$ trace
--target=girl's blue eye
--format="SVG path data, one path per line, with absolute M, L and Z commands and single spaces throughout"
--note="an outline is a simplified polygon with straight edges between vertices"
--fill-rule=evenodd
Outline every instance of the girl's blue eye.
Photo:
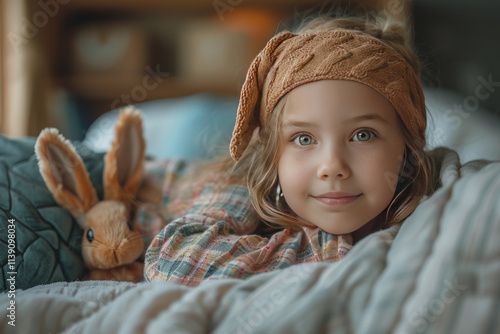
M 372 131 L 366 130 L 361 130 L 354 134 L 353 139 L 353 141 L 357 141 L 364 142 L 369 141 L 375 138 L 376 137 L 374 133 Z
M 313 138 L 309 135 L 299 135 L 294 139 L 294 143 L 299 146 L 308 146 L 312 144 L 313 142 Z

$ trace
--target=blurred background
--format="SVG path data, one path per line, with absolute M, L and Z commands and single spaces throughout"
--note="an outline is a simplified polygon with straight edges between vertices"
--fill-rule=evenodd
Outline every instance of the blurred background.
M 70 139 L 81 140 L 92 122 L 105 112 L 126 105 L 161 99 L 185 97 L 199 92 L 237 98 L 249 64 L 270 37 L 295 14 L 332 6 L 333 1 L 295 0 L 69 0 L 1 0 L 0 89 L 0 133 L 14 136 L 36 136 L 45 126 L 56 126 Z M 500 2 L 485 0 L 413 0 L 407 14 L 412 16 L 415 24 L 416 45 L 423 62 L 426 87 L 443 89 L 459 96 L 457 109 L 451 104 L 445 106 L 466 121 L 470 113 L 480 109 L 500 119 L 500 19 Z

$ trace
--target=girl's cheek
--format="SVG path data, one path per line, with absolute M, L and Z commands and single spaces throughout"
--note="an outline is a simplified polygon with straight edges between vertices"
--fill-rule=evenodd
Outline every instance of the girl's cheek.
M 298 150 L 294 152 L 289 152 L 291 153 L 287 155 L 286 159 L 287 163 L 291 165 L 290 167 L 297 170 L 302 169 L 303 169 L 309 165 L 310 165 L 311 161 L 311 157 L 306 154 L 305 153 Z
M 281 155 L 278 165 L 278 173 L 280 178 L 287 177 L 293 177 L 303 166 L 303 160 L 297 155 L 292 152 L 285 150 Z

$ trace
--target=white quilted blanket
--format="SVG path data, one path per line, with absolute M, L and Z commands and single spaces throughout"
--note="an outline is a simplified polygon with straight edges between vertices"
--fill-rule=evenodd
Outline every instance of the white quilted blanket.
M 397 226 L 374 234 L 364 239 L 352 249 L 345 259 L 335 263 L 322 263 L 299 265 L 280 271 L 258 275 L 246 280 L 230 280 L 208 281 L 195 289 L 167 283 L 142 283 L 138 284 L 95 281 L 50 284 L 15 293 L 15 327 L 11 326 L 8 307 L 11 300 L 6 294 L 0 296 L 0 333 L 280 333 L 486 333 L 500 333 L 500 163 L 473 162 L 461 167 L 454 152 L 444 152 L 441 173 L 443 186 L 420 205 L 401 227 Z

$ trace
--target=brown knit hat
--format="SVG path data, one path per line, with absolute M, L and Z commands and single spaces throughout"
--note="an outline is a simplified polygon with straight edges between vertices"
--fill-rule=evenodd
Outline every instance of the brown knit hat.
M 272 38 L 254 60 L 251 65 L 241 92 L 237 118 L 230 146 L 230 152 L 233 159 L 238 161 L 247 146 L 256 127 L 265 127 L 270 115 L 278 102 L 286 93 L 299 86 L 310 82 L 322 80 L 348 80 L 362 83 L 374 89 L 390 101 L 412 136 L 425 140 L 426 114 L 424 97 L 419 78 L 407 61 L 394 49 L 371 35 L 353 30 L 336 29 L 300 35 L 288 32 L 281 33 Z

